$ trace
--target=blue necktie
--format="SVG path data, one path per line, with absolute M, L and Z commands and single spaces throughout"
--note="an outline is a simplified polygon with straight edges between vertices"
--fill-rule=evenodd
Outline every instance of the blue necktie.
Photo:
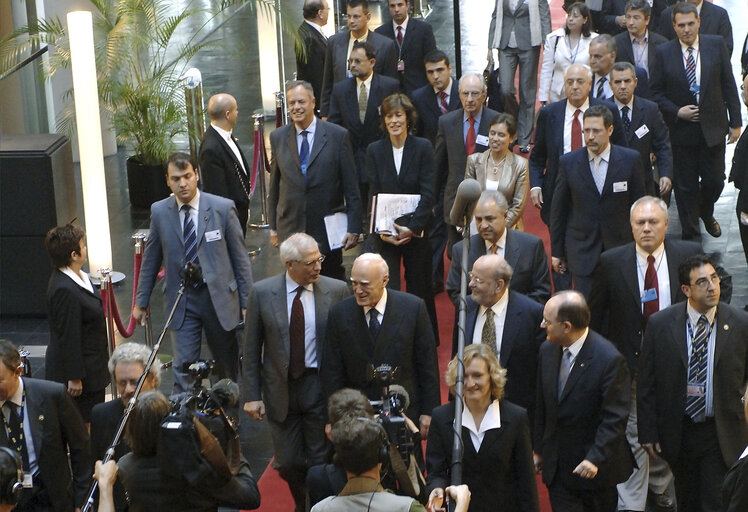
M 308 168 L 310 150 L 308 141 L 307 136 L 309 132 L 305 130 L 301 132 L 302 137 L 302 141 L 299 156 L 302 174 L 306 179 L 307 166 Z
M 180 208 L 184 213 L 183 234 L 185 253 L 185 263 L 193 262 L 197 264 L 199 261 L 197 254 L 197 246 L 196 227 L 190 215 L 191 206 L 185 204 Z
M 704 392 L 701 396 L 693 395 L 687 395 L 686 406 L 686 414 L 695 422 L 700 422 L 705 420 L 706 414 L 706 387 L 708 355 L 708 331 L 707 333 L 708 320 L 706 316 L 701 315 L 697 324 L 695 334 L 693 335 L 691 355 L 689 360 L 688 375 L 688 386 L 697 385 L 702 387 Z
M 568 349 L 564 349 L 559 371 L 558 384 L 558 399 L 560 400 L 566 383 L 568 379 L 570 373 L 571 367 L 571 351 Z
M 693 91 L 696 84 L 696 66 L 695 61 L 693 57 L 693 47 L 688 47 L 687 51 L 688 55 L 687 56 L 686 75 L 691 91 Z

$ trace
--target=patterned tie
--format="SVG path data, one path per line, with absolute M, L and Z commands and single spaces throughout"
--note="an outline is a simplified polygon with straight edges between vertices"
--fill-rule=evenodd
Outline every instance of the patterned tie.
M 603 76 L 598 81 L 598 85 L 595 98 L 604 98 L 604 87 L 606 80 L 607 82 L 607 77 Z
M 654 256 L 650 254 L 647 258 L 648 264 L 644 280 L 644 290 L 654 289 L 659 294 L 659 290 L 658 279 L 656 269 L 654 264 L 655 260 Z M 653 314 L 659 311 L 659 296 L 658 297 L 643 303 L 643 327 L 646 327 L 649 317 Z
M 579 118 L 582 112 L 581 109 L 577 109 L 574 113 L 571 129 L 571 150 L 573 151 L 582 148 L 582 135 L 581 124 Z
M 592 165 L 592 173 L 595 184 L 600 195 L 602 195 L 602 193 L 605 181 L 606 175 L 601 166 L 602 160 L 602 156 L 598 156 L 593 158 Z
M 469 156 L 475 152 L 476 139 L 475 126 L 475 120 L 471 115 L 468 118 L 469 125 L 470 124 L 465 141 L 465 145 L 466 153 Z
M 490 249 L 490 253 L 495 255 L 496 253 L 497 255 L 498 245 L 494 243 L 494 244 L 491 245 Z
M 439 108 L 442 115 L 447 113 L 448 111 L 448 105 L 446 101 L 447 94 L 443 91 L 442 90 L 439 94 L 440 101 L 439 102 Z
M 360 122 L 363 123 L 365 119 L 368 101 L 368 97 L 365 84 L 363 82 L 360 87 L 359 102 L 359 112 Z
M 624 105 L 621 110 L 622 116 L 622 120 L 624 128 L 627 140 L 630 135 L 630 131 L 631 121 L 629 115 L 630 110 L 628 106 Z
M 292 305 L 289 330 L 290 340 L 289 373 L 292 379 L 300 378 L 305 370 L 305 322 L 304 309 L 300 297 L 304 289 L 302 286 L 298 286 Z
M 402 32 L 402 28 L 403 27 L 399 26 L 397 28 L 397 41 L 399 46 L 402 46 L 403 38 Z
M 27 449 L 24 436 L 23 427 L 20 417 L 17 410 L 17 405 L 7 400 L 6 405 L 8 406 L 9 412 L 8 416 L 6 420 L 6 425 L 8 433 L 8 437 L 9 447 L 21 454 L 24 472 L 29 470 L 29 462 Z
M 708 355 L 707 347 L 708 345 L 708 334 L 707 332 L 708 320 L 705 315 L 701 315 L 698 321 L 695 334 L 693 335 L 691 355 L 689 361 L 687 385 L 700 385 L 705 393 L 701 396 L 687 396 L 686 405 L 686 414 L 695 422 L 701 422 L 705 420 L 706 406 L 706 400 L 705 396 Z
M 310 151 L 309 143 L 307 137 L 309 133 L 307 130 L 301 132 L 302 137 L 302 141 L 299 156 L 300 164 L 302 173 L 305 178 L 306 176 L 306 172 L 308 167 Z
M 494 320 L 494 313 L 492 309 L 488 308 L 485 313 L 486 318 L 483 327 L 481 337 L 481 343 L 487 345 L 491 349 L 494 354 L 498 355 L 496 343 L 496 332 Z
M 571 351 L 568 349 L 564 349 L 560 364 L 558 380 L 558 399 L 560 400 L 566 383 L 568 379 L 570 373 L 571 367 Z
M 378 311 L 373 308 L 369 312 L 370 317 L 369 326 L 369 330 L 372 338 L 375 342 L 381 329 L 381 325 L 378 318 Z
M 693 91 L 696 85 L 696 66 L 695 61 L 693 55 L 694 47 L 687 47 L 686 77 L 689 84 L 689 88 Z
M 192 208 L 189 204 L 185 204 L 180 208 L 184 214 L 183 232 L 183 236 L 185 251 L 185 263 L 193 262 L 197 264 L 199 261 L 197 254 L 197 246 L 196 227 L 190 214 Z

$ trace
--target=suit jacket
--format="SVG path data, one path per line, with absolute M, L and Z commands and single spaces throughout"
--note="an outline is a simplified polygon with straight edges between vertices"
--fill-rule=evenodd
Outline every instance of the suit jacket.
M 663 457 L 672 465 L 678 461 L 682 437 L 682 420 L 685 412 L 688 366 L 686 317 L 688 308 L 684 302 L 665 309 L 651 316 L 645 332 L 639 364 L 639 373 L 637 389 L 638 430 L 640 443 L 660 443 Z M 741 399 L 748 375 L 748 315 L 743 311 L 723 303 L 718 303 L 714 328 L 716 332 L 713 379 L 713 403 L 718 442 L 726 466 L 732 466 L 748 442 L 748 428 L 744 417 Z
M 212 303 L 219 321 L 224 330 L 234 330 L 241 320 L 240 308 L 246 308 L 248 294 L 253 282 L 251 267 L 234 205 L 230 200 L 204 192 L 200 193 L 197 229 L 197 253 L 204 281 L 207 285 Z M 164 304 L 166 311 L 170 311 L 175 301 L 181 280 L 179 273 L 184 266 L 185 254 L 183 235 L 178 206 L 174 195 L 152 204 L 150 232 L 146 242 L 146 250 L 141 267 L 136 304 L 141 307 L 147 306 L 159 271 L 163 264 L 166 274 L 163 286 L 166 297 Z M 185 301 L 180 301 L 170 327 L 176 329 L 180 328 L 184 319 L 186 306 Z M 207 232 L 218 232 L 219 240 L 207 241 Z
M 529 157 L 530 188 L 540 187 L 542 191 L 544 202 L 541 209 L 541 219 L 549 226 L 552 201 L 556 186 L 560 158 L 564 153 L 564 122 L 567 100 L 563 99 L 540 108 L 536 125 L 534 145 Z M 588 101 L 590 106 L 602 104 L 608 107 L 613 114 L 614 122 L 614 132 L 610 139 L 611 144 L 625 145 L 625 138 L 623 128 L 618 111 L 613 104 L 593 98 Z
M 362 220 L 362 207 L 356 178 L 354 158 L 348 131 L 336 125 L 318 119 L 313 145 L 310 154 L 306 179 L 302 176 L 297 146 L 295 125 L 288 124 L 271 132 L 270 139 L 272 154 L 269 193 L 269 222 L 272 229 L 277 229 L 280 241 L 297 232 L 304 232 L 314 237 L 324 255 L 330 252 L 324 221 L 325 216 L 341 211 L 347 211 L 349 233 L 359 233 Z
M 92 460 L 103 460 L 105 453 L 109 448 L 115 436 L 125 410 L 125 405 L 119 397 L 96 405 L 92 408 L 91 414 L 90 435 Z M 116 480 L 113 488 L 115 511 L 128 511 L 127 501 L 124 488 L 120 480 Z M 123 436 L 114 450 L 113 460 L 117 461 L 131 451 L 129 446 Z
M 530 8 L 530 2 L 517 1 L 513 10 L 508 0 L 496 0 L 488 35 L 489 48 L 505 49 L 508 47 L 512 30 L 515 34 L 516 48 L 520 50 L 525 51 L 541 46 L 547 35 L 551 30 L 551 17 L 548 2 L 532 0 L 533 8 Z M 536 34 L 533 34 L 533 21 L 535 25 Z M 496 28 L 498 22 L 500 26 L 497 35 Z
M 626 359 L 632 378 L 636 375 L 643 334 L 643 318 L 641 296 L 639 289 L 639 272 L 637 264 L 635 241 L 625 245 L 611 249 L 602 253 L 599 264 L 595 272 L 590 302 L 592 328 L 599 332 L 613 343 Z M 668 274 L 670 282 L 670 304 L 686 300 L 679 283 L 678 270 L 680 263 L 690 256 L 703 253 L 699 243 L 666 238 L 664 243 Z
M 592 32 L 589 37 L 580 37 L 578 44 L 571 49 L 564 29 L 562 26 L 546 36 L 543 51 L 543 60 L 539 75 L 538 100 L 542 102 L 554 102 L 565 99 L 564 76 L 566 69 L 573 63 L 589 65 L 589 46 L 599 34 Z
M 498 181 L 498 191 L 504 195 L 509 205 L 506 227 L 523 230 L 522 215 L 525 208 L 529 186 L 528 165 L 527 159 L 509 152 L 500 175 L 494 176 L 492 171 L 493 167 L 490 159 L 491 151 L 490 149 L 480 153 L 474 153 L 468 157 L 465 175 L 465 179 L 470 178 L 476 179 L 481 185 L 481 189 L 485 190 L 487 179 Z
M 320 115 L 326 117 L 329 111 L 330 98 L 334 84 L 349 77 L 348 72 L 348 49 L 350 34 L 348 28 L 329 37 L 325 59 Z M 398 52 L 394 41 L 376 32 L 369 31 L 366 40 L 374 46 L 376 54 L 376 61 L 373 69 L 374 73 L 398 79 L 397 64 Z
M 410 406 L 405 413 L 415 420 L 421 415 L 430 415 L 432 410 L 440 404 L 439 374 L 433 332 L 424 301 L 416 296 L 393 290 L 387 290 L 387 300 L 379 334 L 376 341 L 372 339 L 362 307 L 357 305 L 355 297 L 349 297 L 335 304 L 330 310 L 327 326 L 327 335 L 321 371 L 323 385 L 327 397 L 343 387 L 359 389 L 371 399 L 381 399 L 381 387 L 367 380 L 367 367 L 387 364 L 399 368 L 393 382 L 402 385 L 410 396 Z
M 722 37 L 727 48 L 728 56 L 731 55 L 733 47 L 733 37 L 732 28 L 729 16 L 725 9 L 710 2 L 706 1 L 702 3 L 700 15 L 701 21 L 699 32 L 700 35 L 717 35 Z M 662 11 L 658 19 L 658 32 L 669 40 L 676 40 L 676 35 L 672 25 L 672 14 L 673 6 L 671 5 Z
M 543 242 L 538 236 L 509 229 L 507 233 L 504 257 L 513 270 L 511 285 L 512 290 L 527 296 L 541 304 L 545 303 L 551 295 L 551 281 L 548 261 Z M 463 241 L 459 241 L 453 246 L 451 263 L 446 283 L 446 289 L 453 303 L 457 308 L 459 299 L 460 285 L 460 275 Z M 485 242 L 480 235 L 471 235 L 468 256 L 468 270 L 470 270 L 477 259 L 486 254 Z M 470 294 L 470 288 L 466 291 Z
M 692 145 L 700 143 L 700 132 L 709 147 L 724 143 L 728 128 L 728 113 L 730 127 L 741 127 L 740 104 L 728 54 L 720 36 L 700 35 L 699 39 L 700 63 L 700 92 L 698 102 L 701 121 L 694 123 L 682 120 L 676 116 L 681 106 L 698 103 L 690 90 L 686 75 L 680 42 L 676 39 L 657 47 L 658 65 L 652 75 L 652 86 L 653 98 L 657 103 L 670 130 L 671 140 L 674 145 Z M 704 2 L 704 7 L 711 4 Z
M 636 66 L 634 53 L 630 34 L 626 30 L 614 37 L 617 47 L 616 62 L 628 62 Z M 665 37 L 648 29 L 647 36 L 647 61 L 648 65 L 647 76 L 651 75 L 649 69 L 653 68 L 657 65 L 656 48 L 662 44 L 668 41 Z
M 722 504 L 725 512 L 740 512 L 748 509 L 748 457 L 743 457 L 734 464 L 726 474 L 722 488 Z
M 297 71 L 297 79 L 307 81 L 312 85 L 316 102 L 315 107 L 318 112 L 321 104 L 321 94 L 323 85 L 324 69 L 328 40 L 320 31 L 311 26 L 308 22 L 303 21 L 297 31 L 298 38 L 295 42 L 295 48 Z
M 243 393 L 247 401 L 264 400 L 269 418 L 278 423 L 284 422 L 287 416 L 289 400 L 288 377 L 290 350 L 289 317 L 287 306 L 286 273 L 260 280 L 253 288 L 248 305 L 244 340 Z M 345 282 L 320 275 L 318 282 L 313 284 L 315 309 L 315 331 L 318 369 L 322 366 L 323 349 L 327 328 L 328 313 L 331 306 L 350 294 Z
M 552 206 L 550 231 L 552 255 L 566 260 L 573 275 L 590 276 L 596 268 L 601 252 L 626 243 L 633 239 L 629 222 L 630 205 L 645 194 L 643 174 L 639 164 L 639 154 L 628 148 L 612 145 L 607 172 L 602 194 L 598 192 L 590 168 L 587 148 L 580 148 L 561 157 L 556 189 Z M 614 184 L 626 183 L 624 191 L 614 192 Z
M 430 142 L 423 138 L 409 135 L 406 139 L 399 173 L 396 173 L 392 145 L 389 137 L 387 136 L 369 145 L 367 149 L 366 167 L 368 175 L 369 189 L 369 205 L 373 196 L 380 193 L 420 194 L 421 198 L 410 222 L 405 225 L 415 233 L 419 233 L 426 230 L 432 219 L 431 213 L 434 202 L 434 165 L 433 148 Z
M 537 395 L 534 436 L 534 451 L 543 457 L 542 481 L 549 486 L 557 476 L 563 486 L 571 489 L 590 490 L 613 486 L 628 479 L 634 466 L 625 433 L 629 410 L 630 382 L 624 358 L 608 340 L 591 330 L 576 358 L 560 398 L 558 396 L 558 378 L 562 352 L 561 346 L 548 341 L 543 343 L 539 351 Z M 596 465 L 599 471 L 595 479 L 587 480 L 572 473 L 575 467 L 585 459 Z
M 416 133 L 420 136 L 427 138 L 434 144 L 437 135 L 439 119 L 442 115 L 439 105 L 439 98 L 430 83 L 413 91 L 411 95 L 411 100 L 418 114 L 418 127 Z M 449 93 L 448 111 L 450 112 L 461 108 L 459 93 L 458 83 L 456 79 L 452 78 L 451 87 Z
M 383 137 L 380 113 L 382 101 L 388 96 L 398 91 L 399 86 L 398 81 L 392 78 L 374 73 L 372 78 L 368 95 L 367 107 L 364 122 L 360 121 L 358 100 L 359 92 L 356 78 L 349 78 L 336 83 L 333 87 L 328 113 L 328 122 L 336 124 L 348 130 L 355 157 L 359 182 L 367 183 L 366 160 L 366 149 L 370 144 Z
M 748 76 L 748 35 L 747 35 L 743 45 L 741 56 L 741 62 L 742 74 L 743 80 L 747 74 Z
M 438 132 L 436 137 L 435 148 L 437 195 L 444 189 L 444 221 L 450 225 L 449 214 L 455 200 L 457 188 L 464 179 L 467 159 L 463 134 L 464 110 L 461 108 L 441 116 L 438 121 Z M 486 136 L 486 144 L 491 120 L 499 113 L 483 106 L 480 123 L 476 130 L 476 138 L 475 153 L 482 152 L 488 149 L 488 146 L 477 142 L 478 136 Z
M 102 390 L 109 384 L 107 336 L 105 318 L 101 298 L 97 289 L 92 293 L 84 289 L 58 269 L 54 269 L 50 277 L 47 292 L 47 303 L 50 327 L 50 340 L 46 353 L 46 379 L 66 384 L 68 380 L 82 380 L 84 392 L 93 392 Z
M 638 82 L 634 92 L 636 96 L 642 97 L 647 99 L 651 98 L 651 94 L 647 70 L 638 66 L 635 66 L 636 77 Z M 596 98 L 596 87 L 597 81 L 600 77 L 593 73 L 593 79 L 592 83 L 593 85 L 590 91 L 589 99 Z M 615 102 L 612 94 L 609 96 L 598 98 L 611 103 Z
M 23 378 L 25 397 L 25 406 L 27 410 L 33 444 L 39 467 L 38 474 L 49 496 L 49 500 L 56 512 L 68 512 L 77 507 L 82 507 L 86 499 L 93 469 L 88 433 L 79 412 L 73 403 L 64 385 L 54 382 L 27 378 Z M 0 446 L 9 447 L 6 430 L 0 427 Z
M 425 72 L 424 56 L 437 48 L 431 24 L 422 20 L 408 17 L 406 30 L 403 39 L 402 47 L 397 44 L 396 36 L 392 21 L 385 23 L 376 28 L 375 32 L 395 41 L 398 59 L 404 61 L 404 70 L 398 72 L 400 83 L 400 87 L 407 95 L 411 95 L 414 90 L 429 84 Z
M 252 170 L 240 148 L 241 160 L 240 163 L 226 141 L 213 127 L 209 126 L 205 132 L 200 148 L 198 158 L 204 191 L 213 194 L 230 199 L 234 202 L 241 228 L 245 232 L 249 214 L 250 174 Z M 235 138 L 234 142 L 239 146 Z
M 539 508 L 536 480 L 532 458 L 532 447 L 527 415 L 524 409 L 502 398 L 499 402 L 500 428 L 486 431 L 479 450 L 475 449 L 468 428 L 462 427 L 463 453 L 463 483 L 469 486 L 471 494 L 470 512 L 478 512 L 504 510 L 508 511 L 537 512 Z M 426 456 L 428 493 L 435 488 L 446 488 L 450 483 L 450 472 L 453 437 L 454 403 L 449 403 L 435 408 L 429 431 Z

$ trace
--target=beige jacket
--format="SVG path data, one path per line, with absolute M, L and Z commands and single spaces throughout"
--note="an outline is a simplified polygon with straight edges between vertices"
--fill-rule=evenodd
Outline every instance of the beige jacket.
M 476 153 L 469 156 L 467 161 L 465 178 L 474 178 L 481 184 L 482 190 L 486 189 L 487 180 L 498 181 L 498 189 L 506 198 L 509 205 L 507 220 L 507 227 L 523 231 L 522 216 L 525 207 L 527 194 L 529 186 L 528 160 L 513 153 L 508 154 L 501 170 L 494 177 L 493 172 L 493 166 L 490 162 L 491 149 L 481 153 Z

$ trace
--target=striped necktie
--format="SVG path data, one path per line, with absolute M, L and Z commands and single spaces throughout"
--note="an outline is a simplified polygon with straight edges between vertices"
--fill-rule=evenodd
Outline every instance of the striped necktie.
M 190 212 L 192 208 L 190 205 L 186 204 L 181 207 L 181 209 L 184 213 L 183 234 L 185 253 L 185 263 L 193 262 L 198 265 L 199 261 L 197 254 L 197 244 L 196 227 L 191 217 Z
M 695 333 L 693 336 L 691 353 L 689 361 L 687 385 L 700 387 L 703 393 L 687 395 L 686 404 L 686 414 L 695 422 L 700 422 L 705 420 L 706 414 L 706 386 L 708 355 L 708 333 L 707 329 L 708 325 L 708 320 L 705 315 L 701 315 L 698 321 Z
M 693 54 L 694 47 L 688 47 L 687 51 L 686 68 L 686 77 L 689 84 L 689 88 L 693 91 L 695 87 L 696 83 L 696 66 Z

